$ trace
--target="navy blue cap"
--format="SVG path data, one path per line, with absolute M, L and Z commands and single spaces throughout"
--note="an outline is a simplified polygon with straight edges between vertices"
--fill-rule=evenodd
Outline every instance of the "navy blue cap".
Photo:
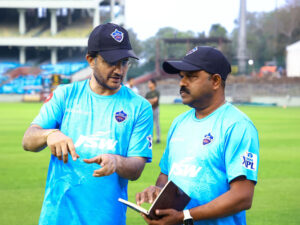
M 138 58 L 133 51 L 130 42 L 128 32 L 122 27 L 118 25 L 111 23 L 105 23 L 107 24 L 102 24 L 94 28 L 89 37 L 88 42 L 88 52 L 98 52 L 100 56 L 104 58 L 104 60 L 110 63 L 113 63 L 125 58 L 131 57 L 132 58 L 138 59 Z
M 197 46 L 188 52 L 182 60 L 178 60 L 174 61 L 170 60 L 164 61 L 163 65 L 163 70 L 167 73 L 172 74 L 176 74 L 182 71 L 198 71 L 203 70 L 211 74 L 219 74 L 223 80 L 226 80 L 227 76 L 231 71 L 231 65 L 223 54 L 218 50 L 212 47 L 204 46 Z

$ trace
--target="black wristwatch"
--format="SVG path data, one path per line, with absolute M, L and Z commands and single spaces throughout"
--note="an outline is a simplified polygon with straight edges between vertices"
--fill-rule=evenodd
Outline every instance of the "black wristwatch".
M 184 216 L 183 223 L 185 225 L 193 225 L 194 223 L 193 224 L 193 219 L 190 214 L 189 210 L 188 209 L 183 211 Z

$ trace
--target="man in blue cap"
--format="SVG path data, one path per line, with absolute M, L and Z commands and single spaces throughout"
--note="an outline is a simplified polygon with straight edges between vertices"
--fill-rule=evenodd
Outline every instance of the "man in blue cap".
M 163 217 L 159 220 L 151 220 L 144 216 L 145 221 L 149 224 L 179 224 L 186 220 L 195 220 L 194 224 L 200 225 L 229 225 L 246 224 L 245 210 L 251 207 L 257 177 L 259 157 L 259 146 L 257 130 L 249 118 L 235 107 L 226 101 L 224 92 L 226 79 L 231 70 L 230 64 L 221 52 L 211 47 L 196 47 L 187 53 L 183 59 L 178 61 L 164 61 L 163 66 L 164 71 L 171 74 L 180 74 L 180 92 L 183 104 L 189 105 L 192 109 L 178 116 L 173 122 L 169 131 L 166 148 L 160 162 L 161 172 L 156 182 L 156 186 L 152 186 L 137 194 L 136 199 L 137 203 L 152 202 L 168 180 L 171 180 L 190 196 L 191 200 L 185 209 L 181 212 L 173 209 L 157 210 L 156 214 Z
M 128 180 L 136 180 L 142 172 L 146 162 L 150 162 L 152 157 L 152 127 L 153 122 L 152 109 L 149 102 L 126 87 L 122 85 L 122 81 L 127 72 L 129 58 L 138 58 L 132 50 L 127 31 L 118 25 L 108 23 L 96 27 L 89 36 L 88 45 L 88 51 L 86 58 L 93 72 L 90 79 L 58 87 L 53 94 L 43 106 L 40 112 L 26 132 L 23 139 L 23 146 L 25 150 L 36 152 L 48 146 L 51 151 L 51 158 L 48 173 L 44 200 L 39 222 L 42 225 L 47 224 L 51 225 L 82 224 L 96 225 L 109 224 L 125 224 L 126 218 L 126 206 L 118 202 L 118 198 L 127 199 L 127 188 Z

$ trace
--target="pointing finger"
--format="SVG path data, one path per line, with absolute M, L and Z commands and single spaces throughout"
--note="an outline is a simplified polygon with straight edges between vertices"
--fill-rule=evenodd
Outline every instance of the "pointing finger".
M 75 149 L 75 147 L 72 141 L 70 141 L 66 144 L 68 144 L 68 148 L 73 160 L 76 161 L 79 156 L 76 152 Z
M 102 156 L 96 156 L 96 157 L 88 159 L 83 159 L 84 162 L 89 164 L 94 163 L 100 164 L 102 160 L 101 157 Z

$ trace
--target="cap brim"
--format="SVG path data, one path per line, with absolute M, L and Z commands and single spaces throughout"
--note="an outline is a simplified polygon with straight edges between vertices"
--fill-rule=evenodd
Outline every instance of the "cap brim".
M 183 61 L 165 61 L 162 66 L 164 71 L 167 73 L 172 74 L 176 74 L 180 72 L 181 71 L 195 71 L 203 69 L 202 68 L 198 67 Z
M 139 59 L 132 50 L 124 49 L 116 49 L 118 50 L 101 51 L 99 53 L 104 59 L 106 61 L 110 63 L 116 62 L 125 58 L 134 58 L 138 60 Z

